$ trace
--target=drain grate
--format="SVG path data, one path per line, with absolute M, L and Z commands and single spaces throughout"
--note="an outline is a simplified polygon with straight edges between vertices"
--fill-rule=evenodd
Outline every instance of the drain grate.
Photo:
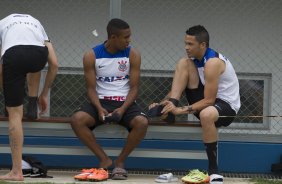
M 252 178 L 269 179 L 282 179 L 282 172 L 280 175 L 276 174 L 262 174 L 244 173 L 221 173 L 224 177 L 235 178 Z M 128 170 L 129 175 L 130 174 L 151 175 L 159 175 L 161 174 L 170 172 L 174 174 L 175 175 L 181 176 L 185 176 L 189 171 L 177 170 L 146 170 L 130 169 L 132 170 Z
M 152 169 L 148 170 L 140 169 L 129 169 L 127 170 L 129 174 L 140 175 L 158 175 L 171 172 L 172 173 L 177 176 L 184 176 L 190 171 L 186 170 L 182 170 L 168 169 Z M 263 174 L 245 173 L 229 173 L 225 172 L 227 173 L 221 173 L 224 177 L 233 178 L 252 178 L 267 179 L 271 179 L 275 180 L 278 179 L 282 180 L 282 173 L 273 174 L 271 173 L 267 174 Z M 53 168 L 49 170 L 56 171 L 70 171 L 79 172 L 81 171 L 75 168 Z M 110 171 L 113 169 L 109 169 Z M 1 171 L 1 167 L 0 169 Z
M 253 178 L 268 179 L 282 179 L 282 172 L 280 175 L 276 174 L 261 174 L 245 173 L 223 173 L 223 176 L 233 178 Z

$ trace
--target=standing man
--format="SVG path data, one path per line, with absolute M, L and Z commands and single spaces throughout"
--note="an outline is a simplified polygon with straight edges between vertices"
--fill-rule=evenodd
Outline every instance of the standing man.
M 148 121 L 146 116 L 135 102 L 138 92 L 140 73 L 141 56 L 137 50 L 129 46 L 131 33 L 128 23 L 120 19 L 113 19 L 108 22 L 107 28 L 108 40 L 85 53 L 83 59 L 84 74 L 86 82 L 88 95 L 90 102 L 85 104 L 76 112 L 71 116 L 71 125 L 74 131 L 79 138 L 99 159 L 99 168 L 106 168 L 104 169 L 95 169 L 95 172 L 86 171 L 74 177 L 75 179 L 84 180 L 92 180 L 99 181 L 108 179 L 108 173 L 106 169 L 114 164 L 114 169 L 112 172 L 112 179 L 126 179 L 127 175 L 125 168 L 125 161 L 128 156 L 141 141 L 145 137 L 148 125 Z M 114 122 L 125 126 L 129 132 L 126 143 L 120 154 L 114 162 L 106 154 L 97 142 L 92 130 L 96 127 L 107 122 Z
M 210 184 L 214 183 L 219 184 L 223 183 L 223 177 L 218 173 L 217 156 L 217 128 L 223 126 L 225 127 L 231 124 L 240 108 L 239 82 L 232 65 L 228 59 L 221 54 L 209 48 L 209 35 L 206 29 L 201 25 L 190 27 L 186 32 L 185 41 L 185 47 L 188 57 L 181 59 L 177 64 L 173 80 L 171 92 L 168 95 L 169 99 L 162 102 L 160 105 L 156 104 L 152 104 L 150 107 L 150 111 L 158 109 L 162 109 L 161 113 L 163 117 L 169 113 L 176 115 L 193 113 L 200 121 L 203 131 L 202 139 L 205 145 L 209 162 L 208 173 L 210 177 Z M 178 102 L 184 89 L 185 90 L 189 106 L 177 107 Z M 189 175 L 182 180 L 189 182 Z M 229 116 L 227 119 L 219 116 Z M 207 178 L 203 178 L 205 181 Z
M 58 66 L 56 55 L 52 45 L 49 40 L 42 25 L 38 20 L 27 14 L 11 14 L 0 21 L 0 35 L 1 57 L 2 66 L 1 73 L 1 86 L 3 85 L 5 105 L 9 115 L 9 136 L 12 158 L 12 170 L 7 174 L 3 176 L 0 176 L 0 180 L 7 180 L 20 181 L 24 180 L 22 173 L 22 169 L 21 165 L 22 159 L 23 133 L 22 125 L 24 89 L 27 73 L 29 77 L 28 81 L 30 81 L 28 85 L 31 90 L 30 94 L 34 94 L 33 106 L 35 104 L 37 110 L 37 96 L 40 79 L 40 72 L 44 67 L 48 60 L 48 70 L 43 89 L 38 99 L 39 107 L 42 114 L 47 110 L 48 104 L 48 91 L 55 78 L 57 72 Z

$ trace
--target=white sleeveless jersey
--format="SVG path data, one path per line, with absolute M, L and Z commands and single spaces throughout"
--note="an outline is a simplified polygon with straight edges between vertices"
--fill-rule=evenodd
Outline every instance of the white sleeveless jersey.
M 222 60 L 226 65 L 225 70 L 221 75 L 219 79 L 217 97 L 218 98 L 230 104 L 231 108 L 236 111 L 236 114 L 238 112 L 241 105 L 240 99 L 239 88 L 239 82 L 237 76 L 233 67 L 230 61 L 224 56 L 222 54 L 218 53 L 213 50 L 209 48 L 207 48 L 207 50 L 202 60 L 200 61 L 196 59 L 193 59 L 194 62 L 198 69 L 200 79 L 203 85 L 205 85 L 204 68 L 205 64 L 210 58 L 214 58 L 216 57 Z
M 129 61 L 130 47 L 128 47 L 124 50 L 118 52 L 114 54 L 110 54 L 106 49 L 104 44 L 101 44 L 93 48 L 96 58 L 95 66 L 96 76 L 96 88 L 97 94 L 99 99 L 104 99 L 118 101 L 125 101 L 130 88 L 129 83 L 129 79 L 130 63 Z
M 19 45 L 26 45 L 45 46 L 44 43 L 45 41 L 49 40 L 47 35 L 43 27 L 39 21 L 31 16 L 26 14 L 11 14 L 0 21 L 0 37 L 1 53 L 1 57 L 3 56 L 6 50 L 14 46 Z

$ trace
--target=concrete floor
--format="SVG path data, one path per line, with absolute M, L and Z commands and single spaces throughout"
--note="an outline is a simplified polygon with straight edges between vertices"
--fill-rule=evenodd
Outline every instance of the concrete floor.
M 122 183 L 129 184 L 156 184 L 156 182 L 154 181 L 157 176 L 158 175 L 153 175 L 129 174 L 128 179 L 126 180 L 114 180 L 108 179 L 107 181 L 99 182 L 95 182 L 75 181 L 72 177 L 80 172 L 72 171 L 60 171 L 50 170 L 49 172 L 48 170 L 48 175 L 53 176 L 53 178 L 30 178 L 26 177 L 24 182 L 19 182 L 22 183 L 29 183 L 48 182 L 58 184 L 80 184 L 78 183 L 87 184 L 94 184 L 92 183 L 99 184 L 124 184 Z M 254 183 L 248 181 L 248 179 L 238 178 L 226 178 L 225 176 L 224 180 L 224 184 L 252 184 Z M 175 176 L 179 178 L 178 182 L 170 182 L 173 184 L 178 184 L 182 183 L 181 180 L 181 176 Z M 0 170 L 0 174 L 2 175 L 8 172 L 8 170 Z M 19 183 L 17 182 L 11 182 L 14 183 Z

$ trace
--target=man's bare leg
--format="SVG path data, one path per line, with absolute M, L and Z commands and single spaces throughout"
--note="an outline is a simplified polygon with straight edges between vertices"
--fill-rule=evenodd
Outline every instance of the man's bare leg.
M 199 80 L 198 73 L 198 72 L 192 60 L 185 58 L 183 58 L 177 63 L 173 79 L 172 88 L 171 87 L 170 97 L 175 99 L 179 100 L 185 88 L 187 87 L 190 89 L 194 89 L 198 87 Z
M 23 113 L 23 105 L 15 107 L 7 107 L 7 108 L 9 115 L 9 139 L 12 157 L 12 170 L 7 174 L 3 176 L 0 176 L 0 180 L 22 181 L 24 180 L 22 172 L 22 163 L 21 165 L 22 160 L 22 156 L 23 138 L 22 119 Z
M 99 165 L 100 168 L 107 168 L 111 166 L 112 165 L 112 161 L 106 154 L 103 150 L 101 146 L 96 142 L 96 140 L 95 136 L 89 127 L 93 126 L 95 121 L 90 115 L 84 112 L 78 111 L 80 112 L 75 113 L 71 118 L 71 124 L 72 128 L 79 139 L 95 154 L 98 158 L 100 162 Z
M 142 116 L 136 116 L 130 123 L 132 128 L 131 132 L 128 135 L 126 144 L 118 157 L 115 161 L 115 167 L 125 168 L 124 167 L 124 163 L 129 154 L 134 150 L 143 139 L 145 136 L 147 131 L 148 123 L 148 119 Z
M 205 145 L 208 158 L 209 164 L 208 170 L 209 174 L 213 174 L 218 173 L 217 154 L 217 142 L 218 138 L 217 133 L 217 129 L 215 125 L 215 123 L 218 119 L 219 114 L 218 113 L 217 109 L 213 106 L 209 106 L 201 111 L 200 114 L 200 119 L 202 127 L 203 133 L 203 141 Z

